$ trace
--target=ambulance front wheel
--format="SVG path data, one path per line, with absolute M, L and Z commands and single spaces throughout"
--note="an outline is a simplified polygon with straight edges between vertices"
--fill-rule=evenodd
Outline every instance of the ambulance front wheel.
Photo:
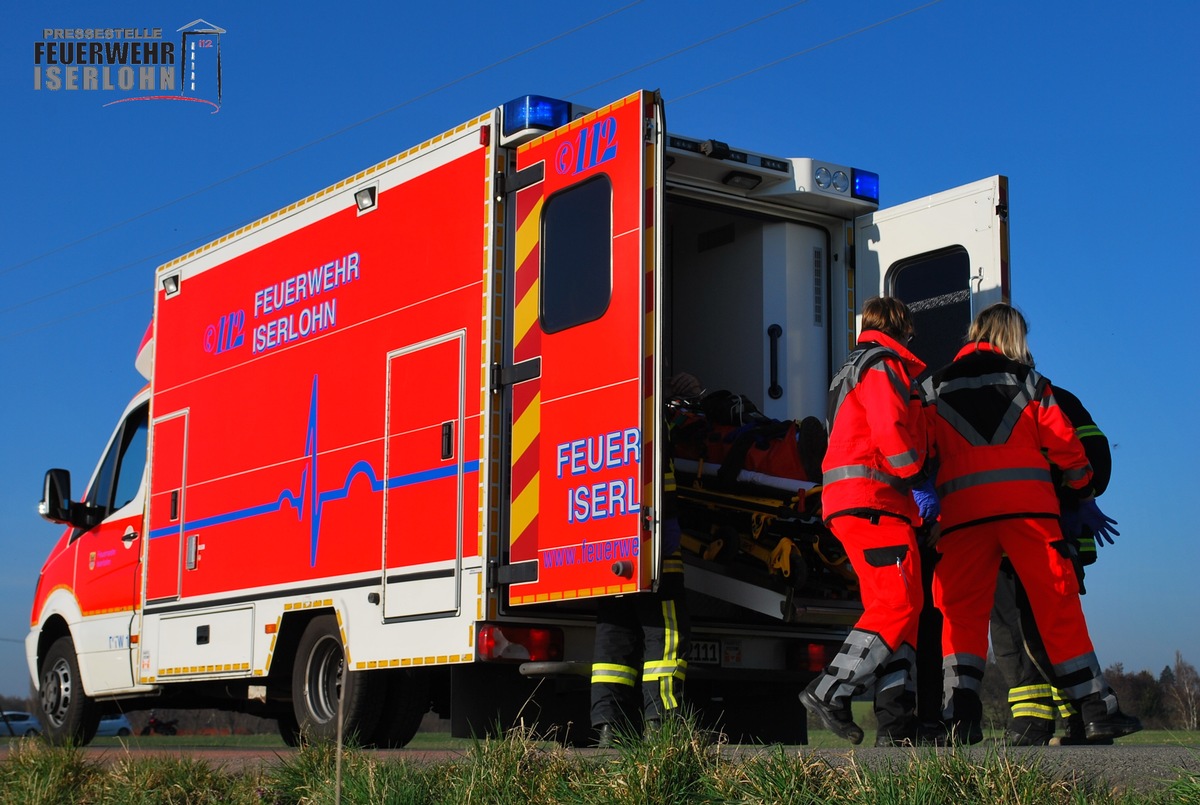
M 45 733 L 51 743 L 57 745 L 71 744 L 81 746 L 90 742 L 98 729 L 100 713 L 94 701 L 84 691 L 73 641 L 69 636 L 62 636 L 52 644 L 41 661 L 39 680 L 39 694 Z
M 376 728 L 381 711 L 372 705 L 379 680 L 377 675 L 369 672 L 350 672 L 346 668 L 340 629 L 335 615 L 325 614 L 313 618 L 307 625 L 298 645 L 292 680 L 292 703 L 297 726 L 302 740 L 336 740 L 338 733 L 338 720 L 341 713 L 343 739 L 368 744 Z

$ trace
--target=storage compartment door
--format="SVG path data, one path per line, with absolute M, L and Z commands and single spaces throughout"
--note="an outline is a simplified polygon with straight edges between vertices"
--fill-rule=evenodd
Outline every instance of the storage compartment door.
M 992 303 L 1009 301 L 1008 229 L 1007 222 L 1007 178 L 1000 175 L 857 218 L 855 229 L 856 267 L 856 312 L 860 312 L 863 300 L 882 293 L 903 299 L 913 313 L 916 332 L 911 348 L 934 371 L 953 359 L 975 314 Z
M 513 237 L 507 314 L 512 326 L 503 377 L 511 393 L 511 444 L 507 564 L 499 578 L 509 583 L 509 603 L 519 604 L 616 594 L 651 588 L 655 574 L 653 529 L 644 531 L 643 506 L 652 507 L 656 472 L 654 363 L 657 334 L 654 315 L 656 240 L 654 224 L 660 203 L 662 103 L 656 94 L 638 92 L 518 148 L 516 183 L 528 185 L 510 196 Z
M 465 333 L 461 331 L 396 351 L 388 356 L 388 389 L 384 529 L 384 616 L 388 619 L 455 613 L 458 607 L 461 572 L 463 513 L 463 426 L 464 394 L 463 371 Z
M 180 593 L 186 477 L 187 411 L 183 410 L 156 419 L 152 426 L 149 514 L 149 537 L 145 563 L 146 583 L 146 604 L 178 598 Z

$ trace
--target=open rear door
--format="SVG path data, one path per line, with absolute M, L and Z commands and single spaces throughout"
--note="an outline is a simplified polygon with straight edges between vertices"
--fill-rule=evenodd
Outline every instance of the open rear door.
M 509 221 L 514 232 L 506 315 L 511 325 L 502 381 L 510 391 L 511 454 L 509 483 L 508 560 L 500 579 L 509 583 L 509 603 L 521 604 L 618 594 L 652 588 L 656 572 L 657 522 L 642 515 L 653 511 L 660 460 L 653 442 L 658 422 L 654 380 L 656 328 L 654 317 L 656 241 L 654 225 L 661 203 L 662 105 L 657 93 L 638 92 L 519 147 Z
M 1009 284 L 1007 205 L 1007 177 L 996 176 L 857 218 L 855 227 L 857 311 L 868 297 L 882 293 L 901 298 L 913 312 L 916 334 L 911 347 L 932 372 L 951 361 L 961 345 L 974 315 L 992 303 L 1010 301 Z

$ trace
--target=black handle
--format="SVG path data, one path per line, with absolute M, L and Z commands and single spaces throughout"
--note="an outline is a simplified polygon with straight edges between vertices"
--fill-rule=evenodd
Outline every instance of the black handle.
M 777 324 L 771 324 L 767 331 L 770 341 L 769 347 L 770 351 L 770 385 L 768 391 L 769 398 L 778 399 L 783 396 L 783 390 L 779 382 L 779 367 L 778 342 L 783 333 L 782 327 Z

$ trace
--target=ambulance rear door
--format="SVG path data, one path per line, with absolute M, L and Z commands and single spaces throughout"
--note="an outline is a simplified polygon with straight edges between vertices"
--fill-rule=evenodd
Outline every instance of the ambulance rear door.
M 906 302 L 913 314 L 916 333 L 910 348 L 934 371 L 953 359 L 975 314 L 992 303 L 1010 301 L 1007 210 L 1007 178 L 999 175 L 859 217 L 855 223 L 855 279 L 856 313 L 868 297 L 880 294 L 894 296 Z
M 512 232 L 505 314 L 509 322 L 501 384 L 507 394 L 511 435 L 506 520 L 507 556 L 499 574 L 514 605 L 604 596 L 651 589 L 657 573 L 656 479 L 661 478 L 655 441 L 656 417 L 654 304 L 657 250 L 654 222 L 661 213 L 662 103 L 657 93 L 639 92 L 577 118 L 517 148 L 516 169 L 509 179 L 507 224 Z

